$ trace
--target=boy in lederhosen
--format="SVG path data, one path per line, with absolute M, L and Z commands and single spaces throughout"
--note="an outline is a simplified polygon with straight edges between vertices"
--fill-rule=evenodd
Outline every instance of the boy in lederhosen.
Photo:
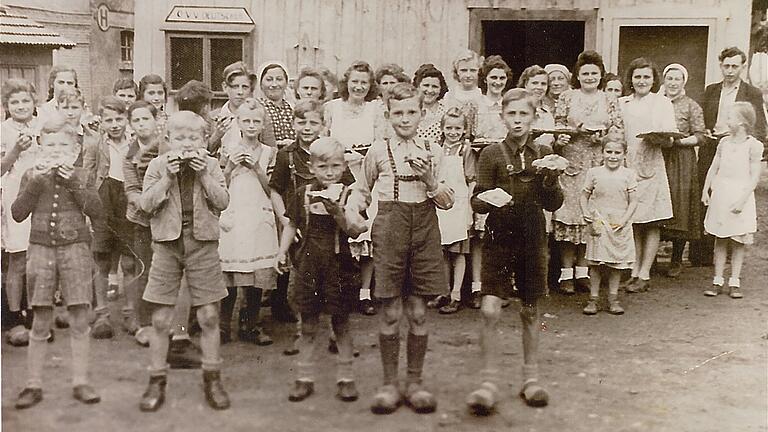
M 393 139 L 377 140 L 365 156 L 363 163 L 363 174 L 359 180 L 346 211 L 356 212 L 365 207 L 370 200 L 371 189 L 377 185 L 379 205 L 378 213 L 372 225 L 372 240 L 375 251 L 374 266 L 377 295 L 384 303 L 379 337 L 384 377 L 383 385 L 375 395 L 371 408 L 374 413 L 392 413 L 404 401 L 418 413 L 433 412 L 436 407 L 436 400 L 432 394 L 422 387 L 421 377 L 427 346 L 427 330 L 425 324 L 425 297 L 442 293 L 446 284 L 441 249 L 441 240 L 435 208 L 449 209 L 453 203 L 453 192 L 444 184 L 438 182 L 442 155 L 441 149 L 416 136 L 418 125 L 423 116 L 423 98 L 411 84 L 401 83 L 392 88 L 387 104 L 389 109 L 387 116 L 396 134 Z M 404 313 L 410 326 L 407 340 L 407 377 L 404 389 L 398 388 L 398 360 L 400 347 L 399 324 Z

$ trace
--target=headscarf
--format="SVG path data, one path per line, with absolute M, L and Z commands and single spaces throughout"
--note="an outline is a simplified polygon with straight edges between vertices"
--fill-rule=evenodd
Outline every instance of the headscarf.
M 545 72 L 549 75 L 553 72 L 557 71 L 563 73 L 569 83 L 571 79 L 572 75 L 568 68 L 561 64 L 547 64 L 544 68 Z
M 681 90 L 679 95 L 685 95 L 685 87 L 687 83 L 689 76 L 687 69 L 683 65 L 676 63 L 672 63 L 665 67 L 662 74 L 662 81 L 667 73 L 672 70 L 678 70 L 682 73 L 683 77 L 683 82 Z M 661 93 L 666 95 L 666 90 L 662 83 L 662 89 Z
M 264 75 L 267 69 L 271 69 L 275 66 L 279 67 L 283 71 L 286 78 L 286 91 L 288 91 L 288 70 L 282 62 L 274 60 L 275 61 L 270 61 L 264 62 L 259 66 L 257 78 L 258 78 L 258 93 L 260 98 L 266 98 L 261 89 L 261 83 Z

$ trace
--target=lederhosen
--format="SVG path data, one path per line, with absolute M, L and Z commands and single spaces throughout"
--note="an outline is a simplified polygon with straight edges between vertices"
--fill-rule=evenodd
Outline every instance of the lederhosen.
M 518 296 L 524 304 L 533 305 L 546 289 L 547 267 L 547 242 L 545 228 L 545 221 L 535 182 L 542 181 L 535 173 L 534 168 L 526 164 L 523 145 L 517 155 L 521 166 L 517 169 L 506 143 L 499 143 L 506 162 L 507 174 L 511 177 L 512 190 L 508 191 L 513 197 L 513 205 L 491 210 L 486 226 L 488 232 L 483 245 L 483 254 L 481 275 L 483 294 L 500 297 Z M 516 289 L 513 293 L 511 279 L 514 275 Z
M 355 307 L 359 294 L 359 287 L 347 280 L 349 267 L 354 261 L 349 250 L 348 240 L 332 215 L 328 214 L 322 202 L 318 201 L 313 203 L 308 193 L 312 186 L 307 184 L 303 196 L 304 223 L 302 227 L 303 235 L 296 253 L 298 259 L 296 263 L 294 300 L 301 314 L 318 314 L 324 312 L 330 314 L 347 314 Z M 339 202 L 344 203 L 349 195 L 349 187 L 344 186 Z
M 422 181 L 417 175 L 399 175 L 389 140 L 386 139 L 387 155 L 394 179 L 393 186 L 393 201 L 379 201 L 378 213 L 373 223 L 371 233 L 374 250 L 374 267 L 377 297 L 384 298 L 413 295 L 427 296 L 440 294 L 444 292 L 447 285 L 441 251 L 441 237 L 434 204 L 431 198 L 419 203 L 401 202 L 399 198 L 400 182 Z M 430 150 L 429 141 L 425 141 L 427 151 Z

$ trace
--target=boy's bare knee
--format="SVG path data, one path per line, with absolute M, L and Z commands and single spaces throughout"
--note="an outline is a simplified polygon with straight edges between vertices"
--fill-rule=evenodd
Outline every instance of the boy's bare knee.
M 171 323 L 173 316 L 174 308 L 171 306 L 160 306 L 153 312 L 152 317 L 152 324 L 154 329 L 159 333 L 164 334 L 170 332 Z
M 396 326 L 399 322 L 401 318 L 402 314 L 402 309 L 398 307 L 390 306 L 392 307 L 385 307 L 382 312 L 382 319 L 381 317 L 382 324 L 388 327 Z
M 212 331 L 217 329 L 219 325 L 219 312 L 218 314 L 217 304 L 208 304 L 198 308 L 197 313 L 198 322 L 200 326 L 203 331 Z
M 86 305 L 77 305 L 68 307 L 70 331 L 75 333 L 84 334 L 88 332 L 89 325 L 88 318 L 88 311 L 89 307 Z
M 34 307 L 34 316 L 31 331 L 32 335 L 39 339 L 47 338 L 49 334 L 53 317 L 53 307 Z

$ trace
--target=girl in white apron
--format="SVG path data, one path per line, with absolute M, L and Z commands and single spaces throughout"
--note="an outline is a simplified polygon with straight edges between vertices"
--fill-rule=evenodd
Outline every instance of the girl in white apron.
M 440 314 L 453 314 L 461 308 L 461 292 L 466 266 L 466 256 L 470 253 L 469 230 L 472 224 L 472 213 L 469 201 L 474 180 L 474 167 L 470 144 L 465 138 L 467 127 L 467 118 L 457 107 L 448 109 L 442 119 L 443 145 L 444 156 L 442 173 L 445 173 L 442 180 L 455 192 L 455 202 L 452 208 L 445 210 L 437 210 L 448 280 L 453 280 L 449 303 L 447 296 L 440 296 L 431 302 L 431 307 L 439 307 Z
M 224 173 L 228 183 L 230 202 L 228 208 L 222 212 L 220 220 L 221 234 L 219 245 L 220 260 L 230 295 L 222 301 L 221 325 L 223 341 L 229 341 L 232 317 L 237 297 L 237 288 L 242 286 L 247 306 L 246 310 L 241 307 L 239 338 L 260 345 L 268 345 L 273 342 L 258 325 L 262 293 L 273 288 L 276 282 L 276 274 L 272 268 L 278 249 L 278 240 L 276 222 L 268 184 L 274 166 L 277 149 L 261 143 L 258 139 L 266 119 L 264 109 L 253 100 L 249 99 L 237 109 L 238 124 L 243 136 L 239 146 L 232 147 L 226 155 Z M 261 118 L 261 125 L 257 127 L 250 125 Z
M 31 224 L 31 217 L 20 223 L 15 222 L 11 216 L 11 206 L 18 194 L 22 176 L 30 168 L 34 167 L 39 149 L 36 136 L 38 132 L 37 123 L 33 115 L 35 107 L 35 89 L 28 81 L 19 79 L 10 79 L 3 83 L 3 95 L 2 102 L 4 111 L 10 115 L 0 126 L 2 130 L 2 200 L 0 217 L 2 221 L 2 249 L 8 253 L 8 271 L 4 286 L 14 323 L 19 323 L 9 333 L 9 340 L 14 345 L 14 335 L 22 336 L 20 346 L 26 343 L 26 329 L 21 325 L 20 314 L 26 271 L 26 251 L 28 247 Z

